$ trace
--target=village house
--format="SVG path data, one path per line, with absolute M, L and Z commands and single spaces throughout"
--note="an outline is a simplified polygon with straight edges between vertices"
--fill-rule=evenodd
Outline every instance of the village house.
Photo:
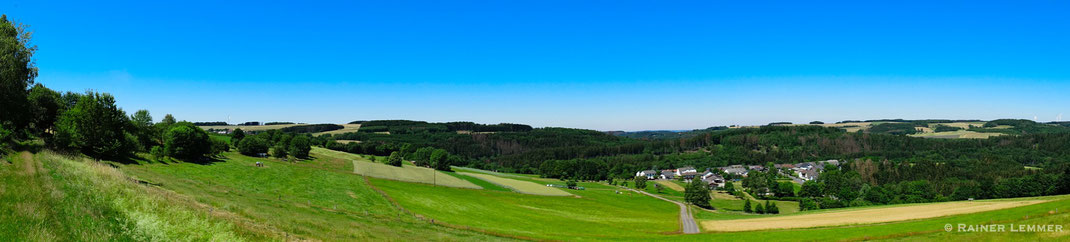
M 667 170 L 663 170 L 659 178 L 661 179 L 670 180 L 675 178 L 675 170 L 669 169 Z
M 683 177 L 686 180 L 690 180 L 699 175 L 697 171 L 694 167 L 688 166 L 689 167 L 685 167 L 676 169 L 674 175 L 679 177 Z
M 657 179 L 659 174 L 658 173 L 656 170 L 647 170 L 643 171 L 640 171 L 636 173 L 636 176 L 640 177 L 644 177 L 649 180 L 652 180 Z
M 741 166 L 730 166 L 728 167 L 723 167 L 722 170 L 724 173 L 729 174 L 745 177 L 747 177 L 748 172 L 749 171 Z
M 721 176 L 707 171 L 707 173 L 703 174 L 702 179 L 702 181 L 706 183 L 711 191 L 712 189 L 723 188 L 725 185 L 725 179 Z

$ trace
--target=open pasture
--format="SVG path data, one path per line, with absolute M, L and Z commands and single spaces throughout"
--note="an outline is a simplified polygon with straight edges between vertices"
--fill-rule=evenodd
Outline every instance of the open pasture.
M 620 192 L 616 189 L 593 189 L 573 191 L 578 196 L 540 196 L 498 191 L 449 188 L 372 178 L 370 182 L 386 193 L 403 208 L 439 222 L 456 226 L 478 228 L 492 232 L 533 238 L 537 240 L 602 240 L 625 239 L 629 240 L 665 238 L 665 234 L 675 233 L 679 230 L 678 217 L 679 208 L 674 204 L 633 192 Z M 595 183 L 580 182 L 580 186 L 601 187 Z

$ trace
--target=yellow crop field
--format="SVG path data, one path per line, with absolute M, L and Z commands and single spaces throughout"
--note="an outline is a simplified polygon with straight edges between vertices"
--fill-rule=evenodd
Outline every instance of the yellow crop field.
M 742 231 L 805 228 L 865 224 L 880 223 L 931 218 L 951 215 L 972 213 L 1017 207 L 1052 201 L 1047 199 L 1033 199 L 1035 200 L 987 201 L 967 201 L 912 205 L 869 208 L 852 210 L 805 214 L 801 215 L 777 216 L 760 218 L 728 220 L 711 220 L 701 222 L 702 227 L 707 231 Z

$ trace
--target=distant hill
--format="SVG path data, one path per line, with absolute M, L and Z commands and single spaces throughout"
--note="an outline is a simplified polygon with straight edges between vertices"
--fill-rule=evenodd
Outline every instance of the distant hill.
M 725 130 L 729 128 L 722 125 L 705 129 L 699 129 L 686 131 L 684 130 L 659 130 L 637 131 L 628 132 L 624 131 L 608 131 L 607 133 L 615 136 L 636 139 L 671 139 L 692 137 L 698 135 L 710 132 L 710 131 Z

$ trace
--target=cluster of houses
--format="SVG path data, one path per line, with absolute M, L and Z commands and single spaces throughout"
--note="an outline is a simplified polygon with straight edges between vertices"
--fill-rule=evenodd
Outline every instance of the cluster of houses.
M 681 168 L 661 170 L 660 172 L 656 170 L 646 170 L 637 172 L 635 176 L 644 177 L 649 180 L 657 180 L 655 179 L 669 180 L 678 178 L 682 178 L 687 182 L 688 182 L 697 177 L 708 185 L 711 189 L 724 187 L 725 183 L 725 179 L 716 173 L 712 172 L 708 169 L 705 171 L 700 173 L 693 167 L 690 166 Z
M 773 168 L 780 169 L 786 169 L 793 170 L 796 177 L 803 181 L 815 180 L 823 169 L 828 165 L 839 166 L 840 162 L 837 160 L 825 160 L 827 161 L 805 162 L 793 164 L 775 164 Z M 752 171 L 765 172 L 766 168 L 760 165 L 752 165 L 748 166 L 738 165 L 734 165 L 730 166 L 717 168 L 728 174 L 744 177 L 747 177 L 748 173 Z
M 710 189 L 721 188 L 725 186 L 726 179 L 717 173 L 713 172 L 708 168 L 703 172 L 699 172 L 693 167 L 689 166 L 675 169 L 657 170 L 646 170 L 637 172 L 635 176 L 644 177 L 649 180 L 669 180 L 681 177 L 688 182 L 697 177 L 702 181 L 709 185 Z M 825 160 L 827 161 L 805 162 L 794 164 L 776 164 L 774 168 L 779 169 L 788 169 L 793 170 L 797 178 L 797 182 L 807 181 L 816 179 L 822 170 L 828 165 L 839 166 L 840 162 L 837 160 Z M 730 166 L 714 168 L 726 174 L 742 177 L 747 177 L 749 173 L 753 171 L 760 172 L 765 172 L 767 168 L 760 165 L 734 165 Z

